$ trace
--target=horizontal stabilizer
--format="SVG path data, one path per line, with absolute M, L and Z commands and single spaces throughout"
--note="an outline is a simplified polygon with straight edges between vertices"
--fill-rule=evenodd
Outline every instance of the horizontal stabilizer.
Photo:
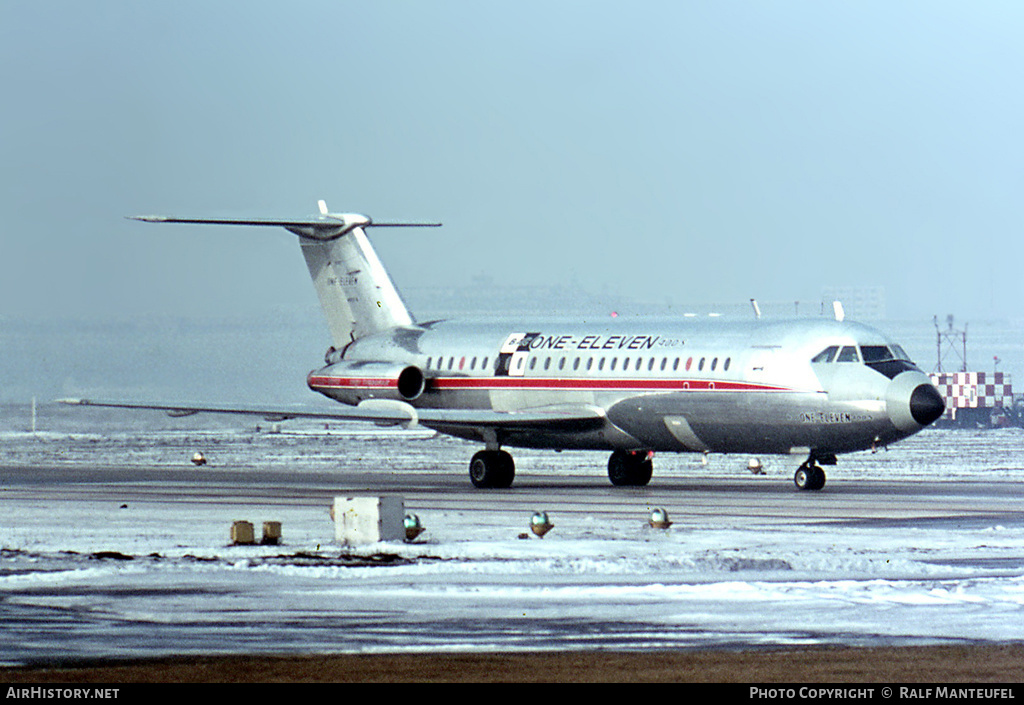
M 335 347 L 342 348 L 357 338 L 395 328 L 411 325 L 413 320 L 406 306 L 366 236 L 365 230 L 372 227 L 382 228 L 440 227 L 439 222 L 375 222 L 365 215 L 354 213 L 331 213 L 322 199 L 318 202 L 319 215 L 287 219 L 245 218 L 203 218 L 156 215 L 128 216 L 133 220 L 151 223 L 162 223 L 264 227 L 281 227 L 300 237 L 299 242 L 328 324 Z
M 394 221 L 376 222 L 365 216 L 358 214 L 330 214 L 317 217 L 293 219 L 233 218 L 200 218 L 157 215 L 146 215 L 126 216 L 131 220 L 152 223 L 163 223 L 248 226 L 259 227 L 281 227 L 301 236 L 322 240 L 335 239 L 355 228 L 382 227 L 392 228 L 401 227 L 442 227 L 442 222 L 408 222 Z

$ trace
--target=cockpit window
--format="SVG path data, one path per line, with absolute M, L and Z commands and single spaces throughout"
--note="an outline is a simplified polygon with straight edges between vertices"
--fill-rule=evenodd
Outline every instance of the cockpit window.
M 861 346 L 861 352 L 867 366 L 891 379 L 905 371 L 918 369 L 910 360 L 902 348 L 894 344 L 889 346 L 883 345 L 867 345 Z
M 865 363 L 879 362 L 884 361 L 897 359 L 889 348 L 883 345 L 865 345 L 861 347 L 861 353 Z
M 892 379 L 903 371 L 918 369 L 900 346 L 893 344 L 887 345 L 863 345 L 858 348 L 854 345 L 840 346 L 836 345 L 827 347 L 812 358 L 811 363 L 859 363 L 862 359 L 864 364 L 878 372 Z
M 830 363 L 834 360 L 835 356 L 839 349 L 839 346 L 830 346 L 812 358 L 812 363 Z
M 855 346 L 844 346 L 840 351 L 836 361 L 839 362 L 859 362 L 860 360 Z

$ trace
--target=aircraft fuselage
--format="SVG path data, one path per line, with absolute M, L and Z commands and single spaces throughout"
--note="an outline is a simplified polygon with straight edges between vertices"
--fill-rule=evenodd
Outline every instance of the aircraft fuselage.
M 602 411 L 606 420 L 595 428 L 485 430 L 432 423 L 436 430 L 493 445 L 569 449 L 744 453 L 802 453 L 824 457 L 892 443 L 927 426 L 941 401 L 918 389 L 931 386 L 927 376 L 881 333 L 861 324 L 821 319 L 732 322 L 719 319 L 643 320 L 612 319 L 598 323 L 544 321 L 526 326 L 501 323 L 440 321 L 398 328 L 359 339 L 332 356 L 330 364 L 309 374 L 310 388 L 349 405 L 373 398 L 392 398 L 419 408 L 509 411 L 587 404 Z M 399 371 L 411 368 L 422 372 L 422 384 L 400 389 Z M 834 346 L 836 359 L 846 349 L 844 361 L 811 362 L 816 356 Z

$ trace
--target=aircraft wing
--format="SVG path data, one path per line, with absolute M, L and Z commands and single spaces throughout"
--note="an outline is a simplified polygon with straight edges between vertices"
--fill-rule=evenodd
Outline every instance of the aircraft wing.
M 600 427 L 605 421 L 604 410 L 590 405 L 572 404 L 540 407 L 519 411 L 500 411 L 457 409 L 418 409 L 404 402 L 388 400 L 367 400 L 356 406 L 340 406 L 336 409 L 327 410 L 292 407 L 273 408 L 238 405 L 156 403 L 85 399 L 59 399 L 58 402 L 69 405 L 163 411 L 172 416 L 187 416 L 200 413 L 213 413 L 257 416 L 269 421 L 282 421 L 292 419 L 305 419 L 373 422 L 381 425 L 434 426 L 444 427 L 555 430 L 565 429 L 582 430 Z

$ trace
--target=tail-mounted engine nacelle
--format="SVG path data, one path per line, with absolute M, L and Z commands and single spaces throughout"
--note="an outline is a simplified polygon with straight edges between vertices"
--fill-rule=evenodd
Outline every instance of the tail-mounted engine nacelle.
M 425 389 L 425 378 L 422 370 L 415 366 L 406 366 L 390 363 L 362 361 L 342 361 L 312 372 L 307 376 L 307 384 L 311 389 L 343 403 L 356 404 L 367 399 L 387 399 L 403 401 L 411 401 L 419 397 Z

